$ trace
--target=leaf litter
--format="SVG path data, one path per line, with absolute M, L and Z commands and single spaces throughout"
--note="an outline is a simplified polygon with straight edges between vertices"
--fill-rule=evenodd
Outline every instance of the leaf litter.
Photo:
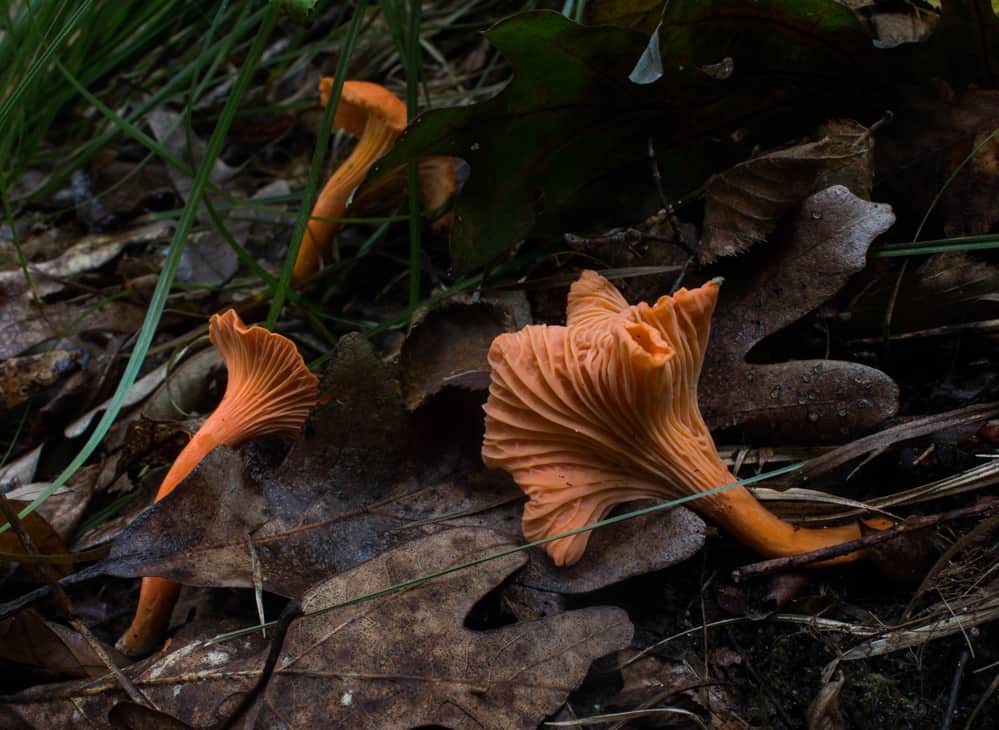
M 905 727 L 939 727 L 949 709 L 969 727 L 996 708 L 994 537 L 995 440 L 994 277 L 995 18 L 988 0 L 944 3 L 942 14 L 899 4 L 689 2 L 566 4 L 565 13 L 618 26 L 579 25 L 555 13 L 515 13 L 471 43 L 469 27 L 500 16 L 493 6 L 423 7 L 425 106 L 383 166 L 393 174 L 363 184 L 347 216 L 390 215 L 358 225 L 343 224 L 329 265 L 276 321 L 308 359 L 322 359 L 323 397 L 299 438 L 214 451 L 171 497 L 144 511 L 164 469 L 224 389 L 215 351 L 194 349 L 209 314 L 236 305 L 248 321 L 263 318 L 282 259 L 316 140 L 303 100 L 335 61 L 350 9 L 318 8 L 322 43 L 278 30 L 268 75 L 256 74 L 250 98 L 214 167 L 213 215 L 202 209 L 146 367 L 96 456 L 22 525 L 1 535 L 3 599 L 0 724 L 37 726 L 187 724 L 447 727 L 678 723 L 688 726 L 865 727 L 887 711 Z M 561 324 L 566 286 L 585 268 L 601 269 L 635 302 L 725 276 L 700 387 L 701 408 L 736 474 L 815 454 L 803 467 L 756 489 L 778 513 L 807 524 L 885 512 L 934 525 L 883 545 L 872 564 L 735 584 L 730 572 L 753 559 L 682 507 L 597 529 L 583 561 L 559 570 L 535 547 L 422 583 L 422 575 L 519 545 L 523 495 L 504 473 L 484 471 L 478 455 L 491 339 L 530 323 Z M 66 188 L 29 198 L 53 171 L 50 149 L 6 188 L 14 227 L 0 227 L 0 383 L 6 411 L 0 489 L 22 505 L 47 489 L 103 414 L 159 274 L 165 244 L 192 179 L 135 138 L 114 139 L 73 173 Z M 461 155 L 468 171 L 445 252 L 428 217 L 417 252 L 393 211 L 408 194 L 399 163 L 431 153 Z M 129 667 L 110 648 L 134 605 L 135 576 L 163 575 L 186 583 L 163 650 Z M 195 164 L 238 57 L 230 55 L 189 115 L 184 105 L 162 104 L 139 120 L 174 157 Z M 349 68 L 402 96 L 404 77 L 388 7 L 370 11 Z M 289 598 L 316 612 L 415 579 L 408 588 L 253 633 L 209 644 L 211 637 L 279 616 Z M 124 114 L 155 90 L 159 76 L 116 86 L 85 78 L 89 89 Z M 656 30 L 660 80 L 638 87 L 626 79 Z M 11 615 L 20 595 L 51 579 L 54 566 L 66 593 Z M 61 114 L 96 136 L 108 121 L 80 100 Z M 915 239 L 936 255 L 900 262 L 890 251 Z M 404 284 L 418 270 L 417 297 Z

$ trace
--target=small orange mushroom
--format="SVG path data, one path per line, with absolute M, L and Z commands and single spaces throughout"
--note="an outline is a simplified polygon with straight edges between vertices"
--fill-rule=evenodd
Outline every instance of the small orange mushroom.
M 222 314 L 212 316 L 209 326 L 209 337 L 227 365 L 228 381 L 223 399 L 177 457 L 161 484 L 155 498 L 157 502 L 172 492 L 197 466 L 206 455 L 220 445 L 236 446 L 250 439 L 272 435 L 296 436 L 318 397 L 318 379 L 309 370 L 292 341 L 258 326 L 246 327 L 233 309 Z M 131 626 L 119 640 L 117 647 L 125 654 L 135 657 L 147 655 L 160 643 L 181 587 L 172 581 L 157 577 L 143 577 L 138 606 Z
M 604 519 L 616 504 L 644 498 L 674 499 L 737 481 L 720 458 L 697 404 L 697 385 L 719 289 L 717 279 L 693 290 L 683 289 L 650 305 L 644 302 L 630 307 L 618 290 L 598 273 L 586 270 L 570 289 L 566 326 L 533 325 L 495 338 L 489 352 L 492 379 L 486 409 L 486 427 L 482 455 L 486 466 L 506 469 L 530 498 L 523 515 L 523 533 L 530 542 L 570 531 Z M 767 557 L 797 554 L 856 539 L 861 535 L 858 523 L 825 529 L 798 529 L 764 508 L 745 487 L 739 486 L 689 502 L 691 507 L 728 530 L 735 538 Z M 581 558 L 591 533 L 586 532 L 547 543 L 545 548 L 557 565 L 571 565 Z M 852 553 L 829 563 L 857 559 L 861 554 Z
M 343 216 L 352 193 L 363 180 L 371 166 L 391 148 L 407 124 L 407 111 L 404 103 L 382 85 L 362 81 L 345 81 L 334 119 L 334 125 L 359 138 L 353 151 L 331 176 L 318 197 L 301 243 L 293 272 L 292 283 L 297 287 L 320 268 L 322 257 L 328 252 L 337 224 L 332 220 Z M 454 191 L 455 183 L 454 162 L 452 158 L 431 158 L 443 161 L 425 165 L 421 163 L 421 193 L 424 187 L 429 192 L 423 193 L 424 204 L 433 209 L 441 206 Z M 323 106 L 328 104 L 334 79 L 327 77 L 320 80 L 319 89 Z

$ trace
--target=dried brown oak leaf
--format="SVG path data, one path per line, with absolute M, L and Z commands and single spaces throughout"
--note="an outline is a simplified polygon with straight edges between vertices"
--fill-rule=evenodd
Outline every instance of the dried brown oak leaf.
M 484 631 L 471 630 L 462 625 L 473 605 L 526 562 L 524 554 L 513 554 L 415 586 L 395 594 L 296 621 L 289 629 L 278 665 L 258 708 L 257 725 L 288 724 L 296 727 L 405 728 L 440 726 L 457 730 L 488 728 L 533 728 L 561 705 L 583 679 L 594 659 L 629 645 L 634 630 L 624 610 L 611 607 L 593 607 Z M 414 578 L 513 547 L 503 535 L 487 530 L 456 527 L 386 553 L 353 570 L 315 586 L 303 597 L 303 611 L 314 611 Z
M 856 363 L 816 359 L 767 364 L 746 363 L 746 356 L 759 341 L 810 313 L 838 291 L 852 275 L 864 268 L 866 252 L 874 238 L 892 225 L 894 218 L 890 206 L 863 201 L 841 186 L 834 186 L 807 198 L 788 227 L 785 235 L 747 256 L 742 267 L 746 276 L 731 276 L 723 286 L 699 387 L 701 411 L 711 429 L 739 426 L 751 438 L 762 440 L 779 438 L 801 443 L 839 441 L 866 431 L 895 414 L 898 406 L 898 389 L 892 379 L 879 370 Z
M 473 466 L 459 464 L 444 474 L 436 454 L 427 465 L 418 459 L 418 437 L 402 404 L 398 383 L 361 335 L 343 337 L 320 388 L 331 395 L 329 403 L 317 409 L 285 459 L 276 464 L 264 448 L 215 449 L 176 491 L 139 517 L 114 543 L 109 557 L 93 571 L 125 577 L 156 574 L 185 584 L 252 587 L 252 563 L 247 544 L 248 532 L 257 551 L 266 590 L 295 597 L 320 579 L 348 570 L 388 549 L 455 524 L 493 527 L 519 536 L 520 492 L 510 480 L 485 474 L 476 453 Z M 704 541 L 704 523 L 684 509 L 671 514 L 604 528 L 597 539 L 614 542 L 615 561 L 593 559 L 570 573 L 552 577 L 542 570 L 532 572 L 531 585 L 572 593 L 594 590 L 646 571 L 663 569 L 695 554 Z
M 867 199 L 871 194 L 873 158 L 873 141 L 869 130 L 859 123 L 849 120 L 835 120 L 824 125 L 819 129 L 820 139 L 764 154 L 736 165 L 725 172 L 713 176 L 707 183 L 703 237 L 699 255 L 701 263 L 711 263 L 719 258 L 742 253 L 758 242 L 768 240 L 782 218 L 810 195 L 834 185 L 842 185 L 858 196 Z

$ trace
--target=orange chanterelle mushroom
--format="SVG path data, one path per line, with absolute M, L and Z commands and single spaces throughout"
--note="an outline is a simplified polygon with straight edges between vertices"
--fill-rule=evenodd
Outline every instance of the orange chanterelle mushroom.
M 570 289 L 566 326 L 537 325 L 495 338 L 489 352 L 492 380 L 486 407 L 486 428 L 482 454 L 486 466 L 506 469 L 529 497 L 523 517 L 524 536 L 532 541 L 560 534 L 601 520 L 619 503 L 645 498 L 673 499 L 737 481 L 720 458 L 697 405 L 697 385 L 719 289 L 718 280 L 656 301 L 629 306 L 618 290 L 596 272 L 586 270 Z M 800 529 L 776 517 L 741 486 L 689 502 L 691 507 L 724 527 L 734 537 L 764 555 L 773 557 L 805 552 L 859 538 L 859 524 L 823 529 Z M 545 547 L 557 565 L 570 565 L 580 559 L 591 533 L 586 532 L 548 543 Z M 838 561 L 860 557 L 856 552 Z
M 352 193 L 363 180 L 373 164 L 390 150 L 407 125 L 407 110 L 405 104 L 386 88 L 373 82 L 344 81 L 333 124 L 359 139 L 353 151 L 331 176 L 318 197 L 299 249 L 293 272 L 292 284 L 297 287 L 320 268 L 321 259 L 329 250 L 337 224 L 333 219 L 343 216 Z M 455 190 L 454 158 L 426 158 L 420 164 L 420 188 L 424 206 L 431 210 L 442 206 Z M 322 104 L 327 106 L 333 85 L 333 78 L 322 78 L 319 87 Z M 445 224 L 451 219 L 446 215 L 440 222 Z
M 246 327 L 233 309 L 211 318 L 209 328 L 210 339 L 221 354 L 227 366 L 228 380 L 224 398 L 178 456 L 162 482 L 154 501 L 159 501 L 172 492 L 195 468 L 207 454 L 220 445 L 236 446 L 252 438 L 273 435 L 296 436 L 317 399 L 319 381 L 309 370 L 292 342 L 284 337 L 257 326 Z M 162 640 L 181 586 L 169 580 L 156 577 L 145 577 L 142 581 L 138 606 L 132 624 L 118 642 L 118 648 L 129 656 L 140 656 L 150 653 Z

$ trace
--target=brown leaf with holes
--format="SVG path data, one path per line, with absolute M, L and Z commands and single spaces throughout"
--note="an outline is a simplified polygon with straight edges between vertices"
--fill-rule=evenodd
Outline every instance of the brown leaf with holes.
M 757 243 L 768 240 L 782 218 L 810 195 L 833 185 L 843 185 L 856 195 L 866 199 L 871 196 L 873 140 L 869 130 L 859 123 L 848 120 L 837 120 L 824 125 L 819 131 L 820 139 L 757 156 L 712 177 L 707 184 L 703 238 L 699 254 L 702 263 L 710 263 L 721 257 L 733 256 L 746 251 Z
M 259 706 L 258 725 L 285 723 L 298 727 L 401 728 L 436 726 L 451 728 L 534 728 L 561 705 L 582 680 L 594 659 L 629 645 L 634 630 L 625 612 L 615 607 L 594 607 L 483 631 L 471 630 L 462 625 L 473 605 L 526 562 L 524 554 L 513 554 L 415 586 L 402 592 L 296 621 L 289 630 L 278 667 Z M 356 569 L 315 586 L 303 597 L 303 611 L 315 611 L 430 573 L 508 549 L 513 545 L 498 532 L 456 527 L 383 554 Z
M 236 728 L 267 727 L 410 728 L 432 724 L 452 728 L 533 728 L 561 705 L 582 680 L 593 660 L 628 645 L 634 631 L 625 611 L 610 607 L 584 608 L 544 619 L 481 630 L 465 628 L 465 619 L 472 607 L 523 565 L 527 556 L 516 553 L 383 597 L 294 621 L 288 631 L 274 672 L 264 693 Z M 176 638 L 167 653 L 159 653 L 123 671 L 161 712 L 197 728 L 228 718 L 258 678 L 268 652 L 267 643 L 255 634 L 213 644 Z M 302 608 L 310 612 L 514 546 L 506 536 L 484 528 L 453 528 L 400 547 L 307 591 Z M 5 726 L 70 727 L 87 717 L 89 727 L 108 727 L 107 714 L 126 696 L 113 678 L 107 675 L 93 680 L 43 685 L 4 698 L 0 719 Z M 235 628 L 231 622 L 194 627 L 202 637 Z
M 699 388 L 701 410 L 711 429 L 738 427 L 758 441 L 784 439 L 799 443 L 838 442 L 866 431 L 895 414 L 898 407 L 898 387 L 880 370 L 855 363 L 829 360 L 801 360 L 769 364 L 749 364 L 745 357 L 761 340 L 805 316 L 839 291 L 851 275 L 864 268 L 867 250 L 874 238 L 889 228 L 895 220 L 890 207 L 861 200 L 839 185 L 812 195 L 803 204 L 783 235 L 743 259 L 738 274 L 726 280 L 712 325 L 711 344 L 707 352 Z

